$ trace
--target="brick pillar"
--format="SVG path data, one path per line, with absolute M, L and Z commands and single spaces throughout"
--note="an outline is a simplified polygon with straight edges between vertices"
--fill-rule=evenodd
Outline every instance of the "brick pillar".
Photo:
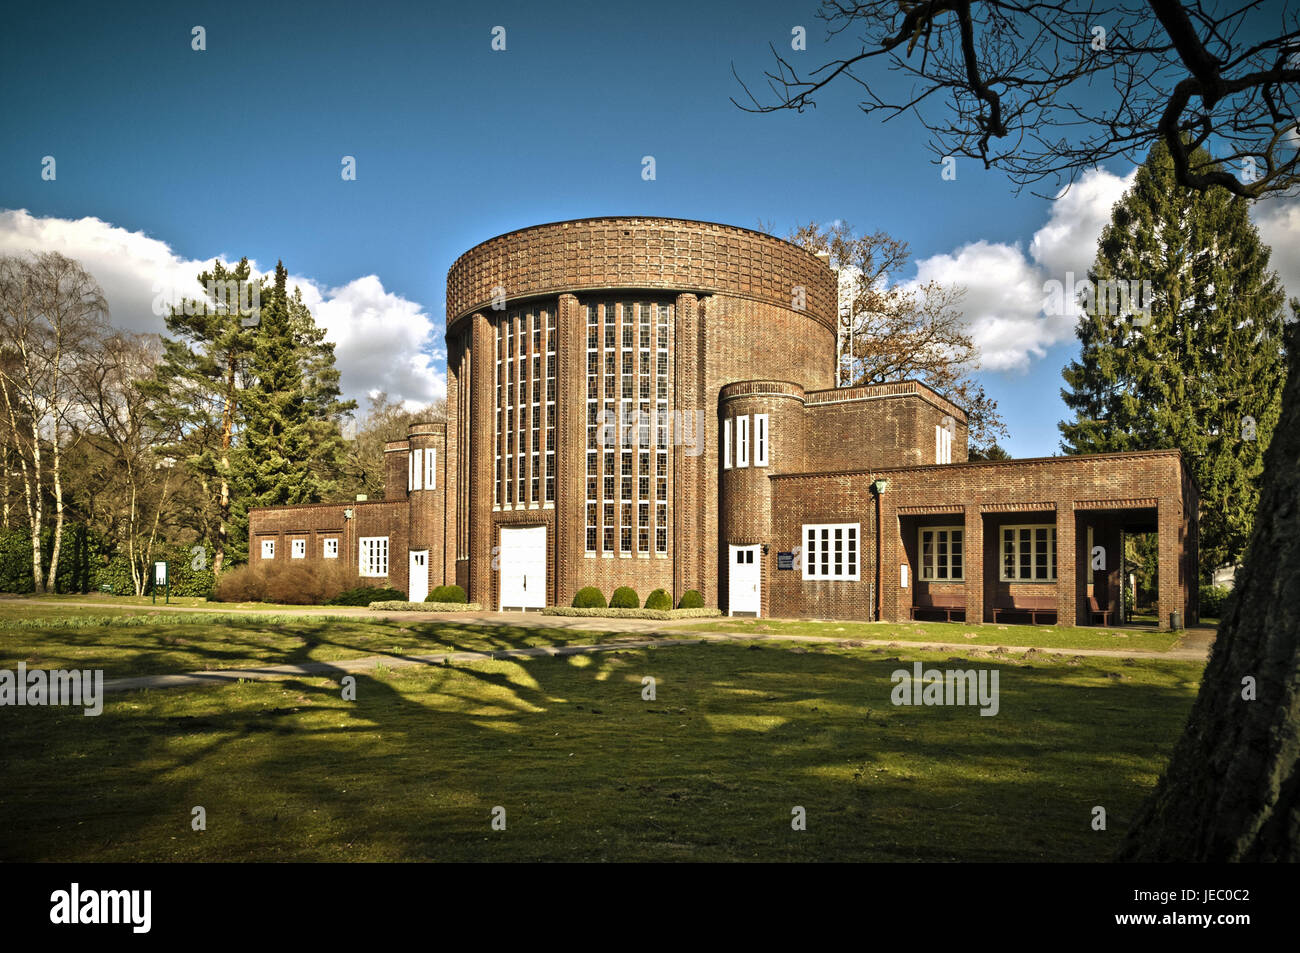
M 880 590 L 877 595 L 882 621 L 900 621 L 910 619 L 910 605 L 916 583 L 915 575 L 909 571 L 908 589 L 902 589 L 900 583 L 900 567 L 904 561 L 904 552 L 892 487 L 887 487 L 880 497 L 880 523 L 879 530 L 881 535 L 880 576 Z M 865 503 L 874 507 L 875 501 L 869 497 Z
M 495 431 L 493 416 L 495 404 L 494 329 L 489 319 L 480 312 L 471 316 L 470 342 L 471 384 L 469 424 L 470 480 L 470 535 L 469 600 L 482 603 L 485 609 L 496 607 L 495 580 L 491 567 L 492 549 L 496 544 L 493 535 L 492 506 L 495 457 L 491 439 Z
M 716 532 L 710 539 L 707 528 L 717 526 L 718 512 L 706 512 L 708 498 L 705 483 L 719 473 L 718 442 L 708 436 L 716 427 L 716 407 L 704 407 L 704 371 L 701 308 L 696 295 L 684 294 L 677 297 L 674 310 L 675 320 L 671 406 L 680 415 L 678 419 L 696 424 L 699 410 L 704 410 L 704 432 L 693 434 L 694 448 L 685 447 L 680 440 L 675 440 L 672 452 L 672 507 L 671 558 L 673 562 L 674 605 L 691 588 L 702 592 L 706 605 L 720 606 L 716 580 Z M 714 553 L 715 571 L 713 576 L 706 575 L 706 550 Z M 704 451 L 693 456 L 685 451 L 701 447 Z
M 1181 516 L 1179 502 L 1175 499 L 1162 499 L 1158 502 L 1157 531 L 1158 543 L 1157 584 L 1157 621 L 1160 629 L 1169 629 L 1170 613 L 1176 610 L 1185 611 L 1181 599 L 1179 525 Z M 1183 625 L 1189 621 L 1184 617 Z
M 979 506 L 975 504 L 967 504 L 965 508 L 965 518 L 963 540 L 963 568 L 965 579 L 966 611 L 966 622 L 973 624 L 978 624 L 984 622 L 983 521 Z
M 586 328 L 582 309 L 575 295 L 564 294 L 559 297 L 556 324 L 558 340 L 556 378 L 556 467 L 555 540 L 548 540 L 554 576 L 551 590 L 556 605 L 568 606 L 579 587 L 591 584 L 590 561 L 585 558 L 586 450 Z
M 1080 576 L 1079 569 L 1079 549 L 1076 539 L 1076 515 L 1069 501 L 1058 501 L 1056 505 L 1057 573 L 1057 624 L 1065 626 L 1078 625 Z

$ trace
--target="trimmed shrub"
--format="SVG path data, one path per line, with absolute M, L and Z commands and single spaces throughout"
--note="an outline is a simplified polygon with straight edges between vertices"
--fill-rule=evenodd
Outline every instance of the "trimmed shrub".
M 371 600 L 405 598 L 405 593 L 389 588 L 360 586 L 356 572 L 340 566 L 310 567 L 285 561 L 249 564 L 222 571 L 210 597 L 216 602 L 267 602 L 309 605 L 367 605 Z M 336 601 L 346 593 L 353 601 Z
M 572 601 L 572 607 L 587 609 L 603 609 L 607 607 L 603 594 L 598 588 L 588 586 L 580 589 L 575 595 Z
M 1222 618 L 1226 600 L 1230 594 L 1231 590 L 1222 586 L 1210 586 L 1202 585 L 1199 590 L 1199 612 L 1202 617 Z
M 467 595 L 463 589 L 457 585 L 443 585 L 434 588 L 430 594 L 424 600 L 431 603 L 468 603 Z
M 405 602 L 406 593 L 391 587 L 358 586 L 338 593 L 324 604 L 330 605 L 353 606 L 367 607 L 373 602 L 388 601 L 400 601 Z
M 671 597 L 664 589 L 660 588 L 654 590 L 647 598 L 644 604 L 644 608 L 652 610 L 671 610 L 672 606 Z
M 623 586 L 615 589 L 609 601 L 609 608 L 620 609 L 631 609 L 640 608 L 640 600 L 635 590 L 629 587 Z
M 701 594 L 696 590 L 692 589 L 686 591 L 683 595 L 678 607 L 680 609 L 693 609 L 704 608 L 704 603 Z

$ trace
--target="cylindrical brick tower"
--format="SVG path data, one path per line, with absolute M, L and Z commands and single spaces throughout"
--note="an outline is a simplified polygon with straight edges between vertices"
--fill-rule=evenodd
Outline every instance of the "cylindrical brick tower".
M 465 583 L 471 599 L 489 607 L 524 608 L 569 603 L 577 588 L 632 586 L 641 598 L 662 587 L 677 601 L 688 588 L 700 591 L 707 605 L 720 605 L 727 576 L 719 562 L 731 532 L 760 533 L 761 527 L 722 518 L 721 389 L 737 381 L 796 381 L 812 390 L 833 386 L 837 278 L 821 259 L 789 243 L 744 228 L 675 219 L 620 217 L 569 221 L 528 228 L 491 239 L 460 256 L 448 273 L 448 423 L 442 455 L 448 462 L 447 575 Z M 776 385 L 773 394 L 751 397 L 771 428 L 770 451 L 786 472 L 803 447 L 794 420 L 803 394 L 796 385 Z M 761 473 L 737 477 L 735 505 L 753 491 L 755 510 L 768 493 Z

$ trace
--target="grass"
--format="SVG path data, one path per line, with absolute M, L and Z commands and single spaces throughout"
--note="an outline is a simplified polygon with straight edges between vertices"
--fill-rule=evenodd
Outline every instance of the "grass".
M 487 860 L 1041 861 L 1104 860 L 1112 853 L 1139 803 L 1150 792 L 1185 721 L 1202 665 L 1168 660 L 1053 659 L 1051 663 L 980 653 L 949 662 L 947 653 L 764 643 L 679 646 L 517 662 L 505 660 L 358 675 L 356 702 L 342 702 L 337 683 L 322 679 L 114 695 L 96 719 L 60 708 L 10 708 L 0 738 L 0 766 L 6 779 L 0 812 L 0 861 Z M 970 707 L 894 707 L 889 674 L 917 659 L 946 667 L 996 667 L 1000 673 L 1000 714 L 986 718 Z M 1090 829 L 1095 804 L 1107 808 L 1108 830 Z M 807 809 L 807 831 L 790 830 L 795 805 Z M 496 805 L 507 809 L 507 831 L 489 827 Z M 191 830 L 191 809 L 206 809 L 207 830 Z M 641 699 L 645 675 L 656 678 L 656 701 Z
M 181 613 L 155 615 L 42 617 L 0 620 L 0 668 L 14 669 L 20 660 L 30 667 L 103 669 L 107 678 L 317 661 L 334 661 L 376 655 L 430 654 L 448 650 L 483 651 L 607 640 L 617 635 L 577 630 L 431 622 L 372 621 L 364 618 Z
M 922 622 L 896 623 L 726 618 L 714 621 L 674 627 L 673 632 L 714 631 L 761 635 L 798 635 L 845 639 L 900 641 L 923 641 L 980 646 L 1008 645 L 1041 648 L 1091 649 L 1118 649 L 1162 652 L 1174 647 L 1179 634 L 1142 628 L 1113 628 L 987 624 L 969 625 L 964 623 Z

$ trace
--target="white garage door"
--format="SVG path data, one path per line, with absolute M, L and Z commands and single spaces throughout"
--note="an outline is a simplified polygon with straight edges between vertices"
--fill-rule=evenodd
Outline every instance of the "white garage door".
M 545 526 L 519 528 L 501 528 L 499 561 L 500 583 L 500 610 L 508 610 L 546 607 L 546 530 Z

